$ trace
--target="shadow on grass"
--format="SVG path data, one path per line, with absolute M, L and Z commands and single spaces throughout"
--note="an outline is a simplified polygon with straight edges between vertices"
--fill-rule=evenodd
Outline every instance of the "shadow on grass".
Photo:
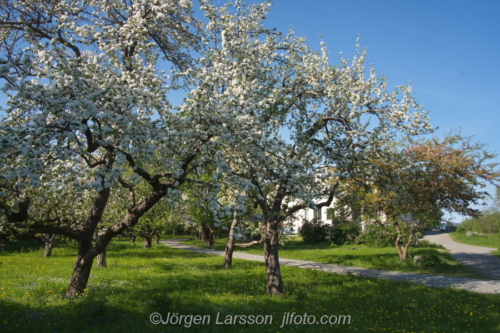
M 8 281 L 16 290 L 18 296 L 8 296 L 8 288 L 0 293 L 0 324 L 3 332 L 182 332 L 190 330 L 197 332 L 252 332 L 261 331 L 312 332 L 350 331 L 365 332 L 393 331 L 398 332 L 409 331 L 442 332 L 471 330 L 483 332 L 497 332 L 500 328 L 500 298 L 496 296 L 470 293 L 456 290 L 431 288 L 415 284 L 325 273 L 321 271 L 291 267 L 282 267 L 285 289 L 285 293 L 280 297 L 266 296 L 266 274 L 262 263 L 235 259 L 232 269 L 221 269 L 223 258 L 164 247 L 153 249 L 126 249 L 131 252 L 126 267 L 117 266 L 98 271 L 91 279 L 85 296 L 69 300 L 59 295 L 52 295 L 44 289 L 24 296 L 22 288 L 13 281 Z M 288 312 L 300 315 L 329 316 L 351 315 L 351 325 L 313 325 L 288 325 L 281 329 L 283 315 Z M 178 324 L 155 325 L 150 322 L 150 315 L 158 311 L 165 319 L 168 314 L 210 316 L 210 324 L 193 325 L 190 329 Z M 215 325 L 217 315 L 221 319 L 236 315 L 273 316 L 272 324 L 258 326 L 246 324 Z M 27 274 L 40 274 L 39 268 L 33 267 Z M 49 283 L 44 288 L 52 288 Z

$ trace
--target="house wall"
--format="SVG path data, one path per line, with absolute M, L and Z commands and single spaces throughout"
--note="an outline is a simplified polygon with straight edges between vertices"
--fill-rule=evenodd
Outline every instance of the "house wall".
M 288 230 L 292 233 L 297 234 L 304 221 L 310 221 L 316 217 L 320 221 L 326 224 L 332 224 L 335 211 L 333 207 L 335 203 L 333 203 L 328 207 L 322 207 L 321 209 L 315 210 L 311 208 L 307 208 L 299 211 L 295 214 L 293 218 L 288 219 L 287 224 Z M 365 226 L 365 221 L 360 220 L 361 230 L 364 230 Z M 386 220 L 385 216 L 380 216 L 381 220 L 384 221 Z M 330 210 L 334 210 L 329 215 L 328 211 Z
M 297 233 L 304 222 L 305 221 L 309 221 L 317 217 L 321 221 L 326 224 L 332 224 L 333 220 L 329 218 L 327 213 L 328 209 L 334 209 L 330 207 L 322 207 L 321 209 L 315 210 L 311 208 L 307 208 L 300 211 L 296 213 L 294 217 L 289 219 L 287 226 L 293 228 L 293 233 Z

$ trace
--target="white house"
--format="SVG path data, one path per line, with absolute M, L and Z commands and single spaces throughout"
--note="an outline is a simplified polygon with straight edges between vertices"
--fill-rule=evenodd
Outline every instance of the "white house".
M 345 207 L 346 211 L 342 212 L 339 211 L 339 207 L 334 208 L 335 204 L 333 201 L 329 207 L 324 207 L 316 209 L 310 208 L 303 209 L 294 214 L 295 215 L 287 220 L 287 233 L 297 234 L 300 228 L 305 221 L 310 221 L 315 219 L 324 223 L 325 224 L 331 224 L 335 221 L 335 216 L 339 217 L 349 213 L 349 208 Z M 359 217 L 359 222 L 362 231 L 365 227 L 365 222 Z M 411 220 L 411 214 L 406 214 L 402 216 L 402 219 Z M 382 221 L 386 221 L 386 216 L 381 212 L 379 217 Z
M 294 216 L 288 219 L 286 227 L 288 232 L 294 234 L 298 233 L 300 228 L 305 221 L 310 221 L 314 219 L 321 221 L 326 224 L 332 224 L 335 218 L 336 210 L 333 206 L 333 202 L 329 207 L 324 207 L 316 209 L 308 208 L 301 210 L 294 214 Z

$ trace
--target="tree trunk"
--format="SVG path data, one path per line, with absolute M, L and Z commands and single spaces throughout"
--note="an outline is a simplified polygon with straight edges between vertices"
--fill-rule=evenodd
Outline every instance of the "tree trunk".
M 144 248 L 151 248 L 152 246 L 152 237 L 150 236 L 143 236 L 144 238 Z
M 205 241 L 206 245 L 211 247 L 214 246 L 214 242 L 213 237 L 214 239 L 215 230 L 212 231 L 209 226 L 206 225 L 202 223 L 201 226 L 200 240 Z
M 105 248 L 97 257 L 98 264 L 98 268 L 106 268 L 107 266 L 107 252 Z
M 52 250 L 55 243 L 47 242 L 45 243 L 44 256 L 46 258 L 51 257 L 52 253 Z
M 208 246 L 213 247 L 214 245 L 214 240 L 215 230 L 210 230 L 209 237 L 207 244 Z
M 395 246 L 398 252 L 399 258 L 404 261 L 408 259 L 409 253 L 409 249 L 411 246 L 415 238 L 417 232 L 419 231 L 421 223 L 420 223 L 415 227 L 413 228 L 411 233 L 405 245 L 403 242 L 403 235 L 402 230 L 398 223 L 392 223 L 395 227 L 398 234 L 398 235 L 395 241 Z
M 136 239 L 137 236 L 133 235 L 131 236 L 130 237 L 130 241 L 134 243 L 135 243 Z
M 281 275 L 280 268 L 278 253 L 279 240 L 278 233 L 278 221 L 267 221 L 267 230 L 264 242 L 265 260 L 266 269 L 267 277 L 267 289 L 269 295 L 283 295 L 284 287 Z
M 82 294 L 86 288 L 92 267 L 94 258 L 84 260 L 84 257 L 91 248 L 92 244 L 92 239 L 91 236 L 89 240 L 80 241 L 77 258 L 75 266 L 66 295 L 66 296 L 71 297 Z
M 397 249 L 398 251 L 399 258 L 404 261 L 408 259 L 408 247 L 403 245 L 398 245 Z
M 226 246 L 224 263 L 223 267 L 226 268 L 230 268 L 232 265 L 232 261 L 234 249 L 234 238 L 235 228 L 238 224 L 239 220 L 238 219 L 238 214 L 236 210 L 234 210 L 233 213 L 233 220 L 230 229 L 229 233 L 227 246 Z
M 44 243 L 45 248 L 44 251 L 44 257 L 49 257 L 51 256 L 53 247 L 58 240 L 53 233 L 52 235 L 40 234 L 42 235 L 38 235 L 38 238 L 42 240 Z
M 160 244 L 161 237 L 162 236 L 158 234 L 157 236 L 156 234 L 156 244 Z
M 54 245 L 58 242 L 58 238 L 55 237 L 55 234 L 53 234 L 49 236 L 45 235 L 40 235 L 39 238 L 43 241 L 45 246 L 44 251 L 44 257 L 50 257 L 52 254 L 52 250 Z

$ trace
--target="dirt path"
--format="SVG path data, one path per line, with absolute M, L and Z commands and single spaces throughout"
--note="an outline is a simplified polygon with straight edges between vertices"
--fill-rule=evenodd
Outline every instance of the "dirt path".
M 389 279 L 397 281 L 408 281 L 435 287 L 445 288 L 449 287 L 482 293 L 496 294 L 500 294 L 500 280 L 485 280 L 423 274 L 388 271 L 346 266 L 327 264 L 308 261 L 287 259 L 280 259 L 280 264 L 283 265 L 320 270 L 332 273 L 343 274 L 351 274 L 359 276 L 366 276 L 384 279 Z M 223 256 L 225 252 L 216 250 L 196 247 L 191 246 L 180 243 L 182 239 L 174 239 L 170 240 L 164 240 L 159 243 L 175 248 L 203 253 Z M 264 256 L 238 252 L 234 252 L 233 257 L 241 259 L 264 262 Z
M 444 232 L 428 232 L 424 235 L 423 239 L 433 243 L 442 245 L 449 250 L 454 259 L 464 264 L 471 266 L 485 276 L 496 279 L 500 279 L 500 258 L 499 258 L 489 253 L 498 249 L 494 248 L 475 246 L 456 242 L 452 240 L 448 233 Z

